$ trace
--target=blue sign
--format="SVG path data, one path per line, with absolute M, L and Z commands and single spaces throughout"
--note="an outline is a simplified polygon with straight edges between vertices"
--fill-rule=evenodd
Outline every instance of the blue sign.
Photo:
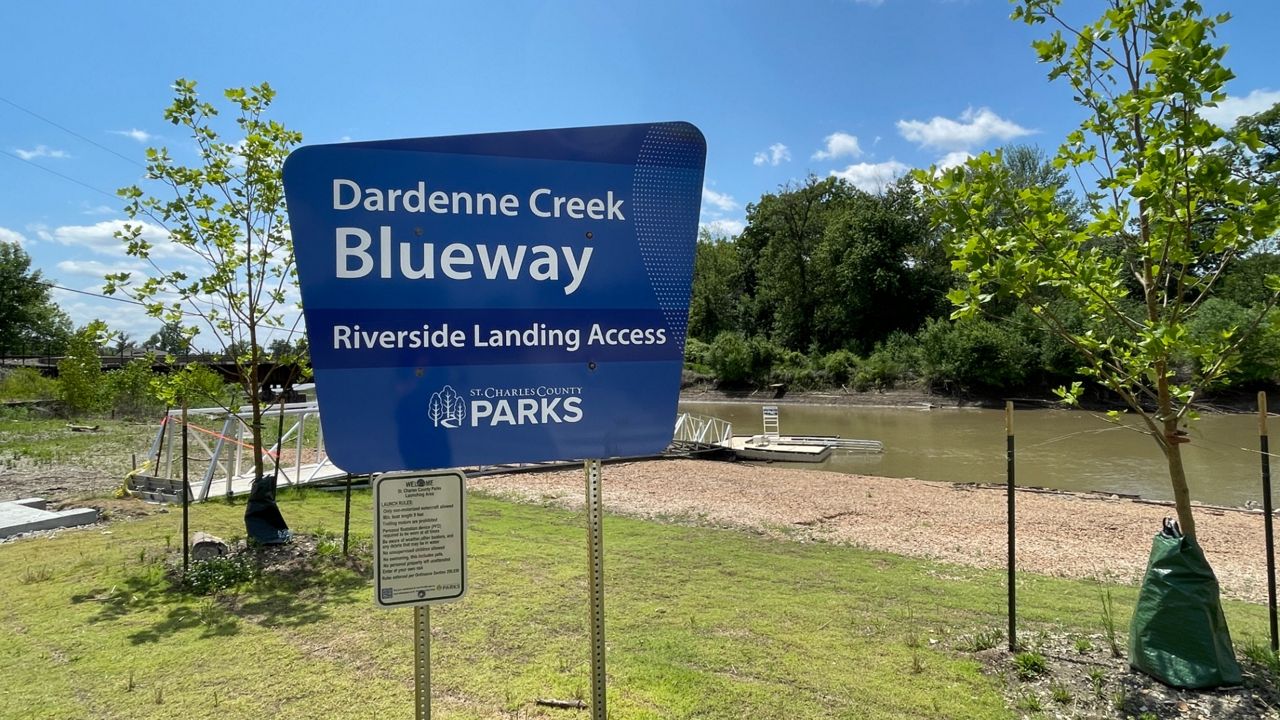
M 333 463 L 351 473 L 655 454 L 666 448 L 672 438 L 682 363 L 705 158 L 705 141 L 696 127 L 686 123 L 649 124 L 309 146 L 296 150 L 285 163 L 284 182 L 325 443 Z

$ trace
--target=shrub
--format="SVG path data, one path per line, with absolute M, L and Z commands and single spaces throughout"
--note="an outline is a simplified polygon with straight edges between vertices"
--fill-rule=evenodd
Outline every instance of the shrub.
M 820 387 L 823 383 L 819 372 L 809 358 L 800 352 L 783 350 L 778 353 L 768 376 L 770 382 L 784 383 L 796 389 L 805 390 Z
M 97 412 L 106 408 L 110 400 L 97 350 L 98 340 L 107 327 L 99 321 L 94 321 L 76 333 L 68 343 L 66 356 L 58 362 L 60 398 L 65 404 L 67 411 L 73 415 Z
M 694 366 L 709 366 L 709 358 L 711 349 L 711 345 L 696 338 L 690 337 L 686 340 L 684 352 L 684 360 L 686 364 Z
M 155 397 L 152 388 L 156 375 L 152 369 L 153 356 L 149 355 L 143 358 L 135 358 L 122 368 L 107 374 L 107 384 L 114 412 L 128 417 L 143 417 L 163 410 L 163 404 Z
M 774 365 L 784 353 L 784 349 L 772 342 L 764 336 L 757 335 L 752 337 L 748 342 L 750 354 L 750 377 L 757 381 L 761 381 L 769 377 Z
M 859 365 L 854 375 L 853 381 L 855 389 L 862 391 L 873 389 L 880 390 L 892 388 L 904 372 L 904 368 L 887 352 L 874 352 Z
M 707 363 L 718 379 L 724 382 L 735 383 L 745 381 L 750 377 L 752 368 L 752 354 L 750 346 L 740 333 L 726 331 L 719 334 L 713 342 L 707 355 Z
M 243 555 L 229 555 L 191 563 L 190 567 L 183 577 L 183 583 L 191 592 L 201 595 L 209 595 L 252 580 L 257 576 L 256 568 L 250 557 Z
M 876 344 L 871 356 L 883 355 L 900 369 L 899 380 L 911 380 L 918 379 L 923 376 L 922 367 L 922 355 L 921 344 L 917 337 L 902 331 L 894 331 L 883 341 Z
M 1023 386 L 1027 379 L 1027 370 L 1035 361 L 1036 349 L 1013 328 L 981 319 L 950 321 L 933 318 L 920 333 L 923 370 L 930 384 L 965 391 L 1004 391 Z
M 848 349 L 840 349 L 825 355 L 821 361 L 822 369 L 828 381 L 836 385 L 846 385 L 852 382 L 859 363 L 859 357 Z
M 0 372 L 0 398 L 11 400 L 32 400 L 51 399 L 56 397 L 58 393 L 58 384 L 56 380 L 45 377 L 34 368 L 17 368 L 12 370 Z

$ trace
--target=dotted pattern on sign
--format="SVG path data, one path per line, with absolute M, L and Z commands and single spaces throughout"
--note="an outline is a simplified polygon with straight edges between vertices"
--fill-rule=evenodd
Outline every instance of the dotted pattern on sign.
M 703 142 L 697 130 L 685 124 L 661 124 L 651 127 L 642 143 L 636 164 L 632 190 L 635 207 L 635 222 L 638 244 L 648 278 L 677 346 L 683 351 L 687 332 L 689 292 L 695 243 L 688 241 L 696 235 L 700 208 L 702 151 Z

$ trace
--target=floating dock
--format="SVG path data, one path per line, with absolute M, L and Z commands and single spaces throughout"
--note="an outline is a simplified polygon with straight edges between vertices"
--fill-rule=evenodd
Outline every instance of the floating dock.
M 740 458 L 751 460 L 818 463 L 826 460 L 833 451 L 833 446 L 828 444 L 793 443 L 790 438 L 781 436 L 756 435 L 752 436 L 732 436 L 726 446 Z
M 824 461 L 836 450 L 869 453 L 883 453 L 883 445 L 880 441 L 842 438 L 838 436 L 787 436 L 780 433 L 779 409 L 776 405 L 762 406 L 762 434 L 750 436 L 732 436 L 726 445 L 740 458 L 751 460 L 816 463 Z
M 836 450 L 865 453 L 883 453 L 883 445 L 880 441 L 845 438 L 837 436 L 790 436 L 779 434 L 778 406 L 769 405 L 762 408 L 763 432 L 756 435 L 734 435 L 730 424 L 723 420 L 685 413 L 679 416 L 676 423 L 675 446 L 697 449 L 721 448 L 733 452 L 737 457 L 749 460 L 816 463 L 824 461 Z

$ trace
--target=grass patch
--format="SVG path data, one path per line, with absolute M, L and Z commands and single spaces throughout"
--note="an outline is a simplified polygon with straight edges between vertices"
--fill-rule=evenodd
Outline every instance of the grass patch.
M 1032 680 L 1045 674 L 1048 670 L 1047 664 L 1044 657 L 1040 653 L 1034 652 L 1020 652 L 1013 657 L 1013 664 L 1014 672 L 1020 680 Z
M 978 629 L 1002 626 L 1003 571 L 951 573 L 935 563 L 832 545 L 790 543 L 742 532 L 608 517 L 604 531 L 610 715 L 615 718 L 1011 718 L 1000 680 L 983 674 L 979 661 L 954 649 Z M 131 718 L 400 717 L 412 712 L 412 612 L 376 610 L 367 574 L 340 559 L 341 493 L 282 493 L 284 517 L 319 538 L 315 560 L 301 572 L 259 575 L 204 597 L 176 587 L 161 557 L 177 551 L 178 514 L 161 514 L 111 526 L 111 534 L 76 532 L 0 545 L 0 573 L 16 578 L 27 568 L 51 568 L 38 582 L 0 584 L 0 671 L 8 691 L 0 694 L 0 718 L 127 717 Z M 579 513 L 471 496 L 469 502 L 469 594 L 458 603 L 433 607 L 432 675 L 436 709 L 443 718 L 496 718 L 532 713 L 535 697 L 586 698 L 589 690 L 584 517 Z M 1051 623 L 1081 634 L 1097 627 L 1097 584 L 1024 575 L 1020 580 L 1020 615 L 1029 627 Z M 193 507 L 193 527 L 226 537 L 243 533 L 242 506 L 209 503 Z M 1266 615 L 1260 606 L 1226 603 L 1233 633 L 1264 635 Z M 354 494 L 355 552 L 368 554 L 370 499 L 367 491 Z M 1128 617 L 1136 593 L 1132 588 L 1114 587 L 1116 617 Z
M 92 420 L 100 429 L 96 432 L 73 432 L 66 427 L 66 420 L 43 417 L 23 411 L 9 413 L 0 419 L 0 470 L 25 466 L 43 466 L 63 464 L 110 474 L 122 478 L 130 469 L 130 454 L 136 452 L 139 464 L 143 462 L 146 451 L 158 428 L 158 424 L 134 423 L 120 421 Z

